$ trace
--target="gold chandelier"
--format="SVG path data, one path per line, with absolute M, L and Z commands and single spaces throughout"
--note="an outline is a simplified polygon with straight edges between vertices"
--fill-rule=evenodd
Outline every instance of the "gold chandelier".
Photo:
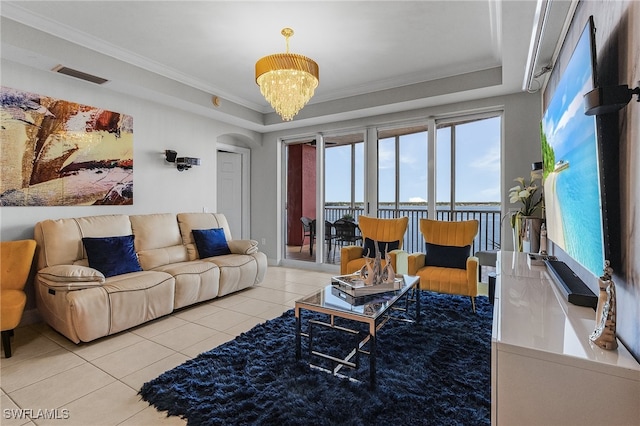
M 289 39 L 294 33 L 291 28 L 285 28 L 280 32 L 286 38 L 286 53 L 275 54 L 264 57 L 257 61 L 255 68 L 256 82 L 259 86 L 262 94 L 284 121 L 290 121 L 304 106 L 312 97 L 319 82 L 319 69 L 317 63 L 311 59 L 302 55 L 289 53 Z

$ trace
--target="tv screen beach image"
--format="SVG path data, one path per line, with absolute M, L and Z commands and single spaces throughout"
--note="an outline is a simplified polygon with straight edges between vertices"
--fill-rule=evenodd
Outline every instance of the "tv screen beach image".
M 600 172 L 595 118 L 584 114 L 583 95 L 593 88 L 593 76 L 590 26 L 586 27 L 558 84 L 543 118 L 541 126 L 542 151 L 544 167 L 544 181 L 545 209 L 548 237 L 570 256 L 596 275 L 601 275 L 604 265 L 603 214 L 601 199 Z

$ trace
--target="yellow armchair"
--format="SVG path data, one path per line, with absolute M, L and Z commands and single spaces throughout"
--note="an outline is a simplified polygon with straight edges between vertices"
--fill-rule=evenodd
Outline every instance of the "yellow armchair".
M 470 296 L 473 313 L 475 311 L 475 298 L 478 293 L 478 258 L 471 255 L 471 250 L 465 247 L 472 245 L 474 239 L 477 234 L 479 225 L 477 220 L 459 221 L 452 222 L 427 219 L 420 219 L 420 230 L 428 246 L 425 253 L 413 253 L 408 256 L 408 274 L 418 276 L 420 280 L 420 289 L 443 293 Z
M 30 273 L 37 243 L 33 240 L 22 240 L 20 241 L 9 241 L 0 243 L 0 319 L 2 342 L 6 359 L 11 357 L 10 339 L 14 330 L 20 322 L 26 302 L 26 295 L 23 290 Z
M 359 216 L 358 223 L 363 239 L 363 245 L 366 238 L 380 242 L 399 242 L 398 249 L 389 252 L 392 266 L 397 272 L 397 256 L 401 251 L 404 237 L 408 224 L 408 217 L 386 219 L 376 218 L 365 216 Z M 363 246 L 350 245 L 341 248 L 341 275 L 353 273 L 359 270 L 364 266 L 366 258 L 363 255 Z M 383 266 L 386 262 L 383 258 Z

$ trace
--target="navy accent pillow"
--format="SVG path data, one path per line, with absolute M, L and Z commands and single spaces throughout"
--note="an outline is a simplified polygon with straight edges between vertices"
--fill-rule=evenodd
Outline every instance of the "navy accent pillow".
M 399 248 L 399 240 L 390 242 L 378 241 L 377 243 L 382 259 L 384 259 L 387 251 L 395 250 Z M 365 238 L 363 250 L 363 257 L 375 258 L 376 254 L 375 241 L 369 238 Z
M 227 243 L 223 228 L 214 228 L 212 229 L 207 229 L 201 230 L 193 229 L 192 231 L 195 242 L 200 258 L 202 259 L 231 253 Z
M 87 254 L 89 266 L 99 271 L 106 277 L 114 276 L 132 272 L 142 271 L 137 255 L 134 248 L 134 235 L 128 235 L 126 236 L 106 237 L 102 238 L 88 237 L 81 238 Z
M 466 269 L 466 259 L 470 256 L 471 246 L 469 245 L 463 247 L 453 246 L 446 246 L 428 243 L 426 243 L 426 249 L 425 266 L 434 266 L 451 268 Z

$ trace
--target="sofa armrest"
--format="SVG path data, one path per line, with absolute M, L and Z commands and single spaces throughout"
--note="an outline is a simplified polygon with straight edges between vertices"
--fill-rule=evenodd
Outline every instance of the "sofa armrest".
M 105 282 L 105 276 L 99 271 L 89 267 L 77 265 L 56 265 L 41 269 L 37 274 L 37 278 L 39 282 L 48 287 L 54 289 L 65 289 L 69 290 L 86 288 L 100 286 Z
M 416 275 L 418 270 L 425 266 L 425 259 L 426 255 L 423 253 L 413 253 L 408 255 L 407 262 L 408 275 Z
M 477 295 L 477 286 L 479 279 L 479 261 L 478 257 L 472 256 L 467 258 L 466 265 L 466 269 L 470 292 L 476 294 L 472 294 L 472 296 Z M 475 288 L 475 292 L 473 291 Z
M 254 240 L 229 240 L 227 243 L 230 250 L 232 254 L 255 254 L 258 250 L 258 242 Z

